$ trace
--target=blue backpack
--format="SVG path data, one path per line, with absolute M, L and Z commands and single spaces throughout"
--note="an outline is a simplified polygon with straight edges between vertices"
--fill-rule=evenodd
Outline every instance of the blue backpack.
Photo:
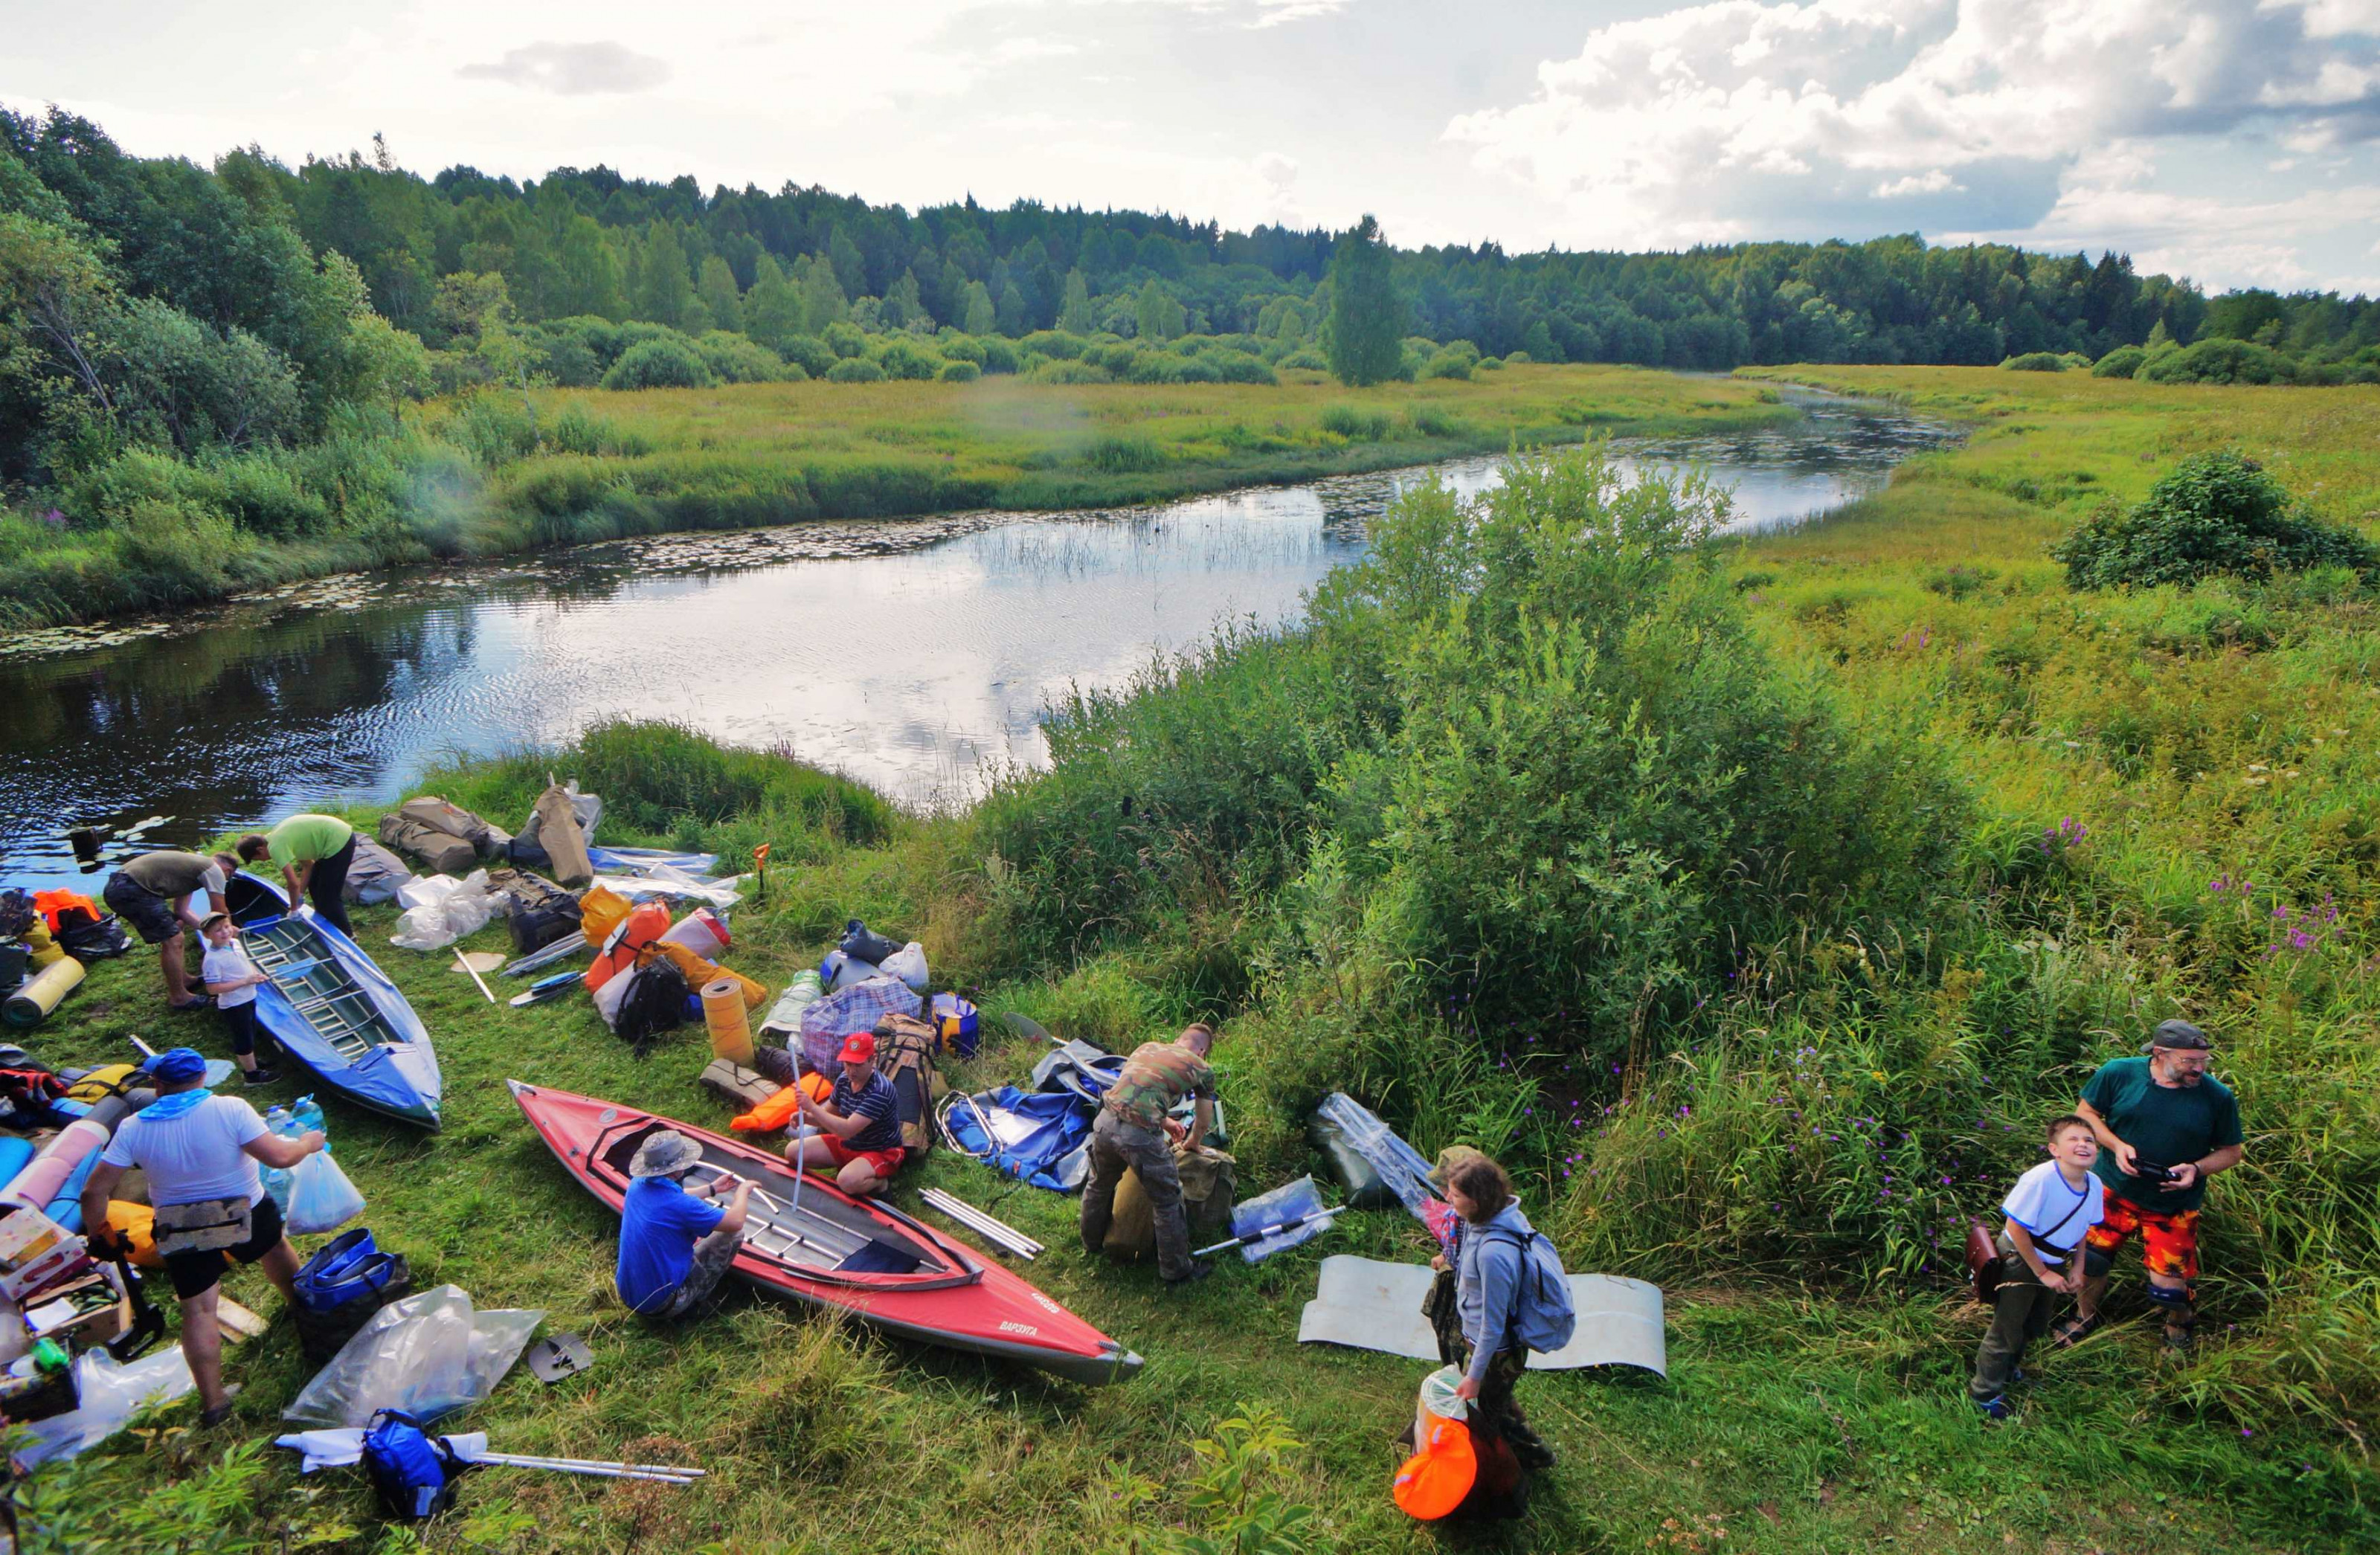
M 393 1517 L 408 1521 L 422 1521 L 447 1510 L 454 1500 L 455 1478 L 463 1466 L 440 1440 L 431 1439 L 415 1417 L 396 1410 L 382 1409 L 372 1416 L 362 1441 L 363 1463 L 384 1510 Z
M 1480 1227 L 1478 1233 L 1518 1248 L 1522 1266 L 1515 1287 L 1514 1306 L 1508 1327 L 1508 1336 L 1537 1353 L 1549 1354 L 1566 1347 L 1575 1333 L 1576 1313 L 1567 1276 L 1549 1240 L 1533 1228 L 1524 1235 L 1503 1226 Z

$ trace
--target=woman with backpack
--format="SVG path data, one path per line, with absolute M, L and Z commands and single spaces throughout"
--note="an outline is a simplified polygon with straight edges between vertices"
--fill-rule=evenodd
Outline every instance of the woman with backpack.
M 1526 1467 L 1541 1471 L 1553 1465 L 1555 1455 L 1529 1426 L 1512 1394 L 1531 1350 L 1554 1351 L 1568 1343 L 1575 1322 L 1568 1284 L 1549 1243 L 1534 1230 L 1515 1201 L 1509 1177 L 1494 1160 L 1481 1155 L 1454 1168 L 1445 1185 L 1445 1198 L 1459 1219 L 1450 1253 L 1433 1260 L 1434 1267 L 1454 1270 L 1456 1302 L 1466 1355 L 1456 1359 L 1464 1368 L 1456 1395 L 1474 1403 L 1480 1424 L 1499 1433 Z

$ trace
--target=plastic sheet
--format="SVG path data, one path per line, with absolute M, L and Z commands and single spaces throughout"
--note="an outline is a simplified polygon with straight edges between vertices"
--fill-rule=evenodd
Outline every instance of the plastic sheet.
M 143 1406 L 172 1402 L 191 1391 L 196 1384 L 182 1351 L 176 1345 L 121 1367 L 98 1347 L 85 1351 L 74 1363 L 73 1375 L 79 1402 L 76 1410 L 24 1426 L 30 1440 L 18 1451 L 14 1461 L 23 1470 L 53 1459 L 71 1457 L 122 1429 Z
M 362 1460 L 364 1427 L 342 1427 L 315 1429 L 285 1434 L 275 1439 L 275 1445 L 301 1452 L 300 1474 L 310 1474 L 325 1468 L 347 1466 Z M 476 1462 L 490 1450 L 487 1432 L 465 1432 L 443 1436 L 439 1439 L 455 1456 L 467 1462 Z
M 666 868 L 697 879 L 712 873 L 716 866 L 716 855 L 708 853 L 683 853 L 651 849 L 602 847 L 590 844 L 588 848 L 589 861 L 598 871 L 617 875 L 641 875 L 659 868 Z
M 1232 1211 L 1232 1235 L 1247 1236 L 1270 1225 L 1317 1215 L 1325 1209 L 1313 1178 L 1308 1174 L 1240 1203 Z M 1240 1247 L 1243 1260 L 1252 1265 L 1318 1237 L 1330 1228 L 1332 1221 L 1308 1218 L 1293 1228 Z
M 304 1426 L 365 1427 L 378 1408 L 397 1408 L 427 1422 L 487 1398 L 516 1362 L 545 1314 L 540 1309 L 476 1310 L 468 1294 L 450 1283 L 382 1307 L 303 1389 L 283 1417 Z
M 706 881 L 663 865 L 637 875 L 599 875 L 589 884 L 604 887 L 633 901 L 662 897 L 704 902 L 723 912 L 743 900 L 735 882 L 741 876 L 722 881 Z
M 1432 1224 L 1430 1207 L 1437 1202 L 1428 1176 L 1432 1164 L 1371 1112 L 1343 1093 L 1333 1092 L 1318 1106 L 1313 1132 L 1329 1154 L 1351 1150 L 1371 1168 L 1381 1186 L 1426 1225 Z
M 504 898 L 489 892 L 487 871 L 480 869 L 459 881 L 443 874 L 412 880 L 397 889 L 396 899 L 407 908 L 390 942 L 402 948 L 424 951 L 442 949 L 478 931 L 503 909 Z
M 290 1172 L 285 1217 L 287 1232 L 300 1236 L 331 1233 L 365 1212 L 366 1200 L 329 1153 L 319 1151 L 303 1159 Z
M 1066 1092 L 1026 1093 L 1009 1086 L 976 1096 L 953 1095 L 945 1103 L 941 1115 L 944 1135 L 957 1149 L 1005 1173 L 1053 1192 L 1071 1193 L 1079 1189 L 1087 1174 L 1087 1146 L 1094 1114 Z

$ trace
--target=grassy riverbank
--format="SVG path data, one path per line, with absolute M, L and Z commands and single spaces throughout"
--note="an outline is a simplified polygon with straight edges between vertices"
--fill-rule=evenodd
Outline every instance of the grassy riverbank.
M 1303 371 L 1282 384 L 1046 385 L 998 375 L 972 383 L 747 383 L 696 390 L 487 392 L 423 407 L 395 430 L 324 445 L 287 468 L 230 460 L 217 469 L 155 460 L 115 468 L 79 504 L 123 518 L 100 528 L 55 528 L 28 515 L 0 512 L 0 628 L 24 628 L 164 610 L 338 572 L 436 561 L 466 561 L 631 535 L 1000 507 L 1073 508 L 1126 504 L 1245 485 L 1293 481 L 1585 437 L 1742 430 L 1794 416 L 1761 385 L 1625 368 L 1520 366 L 1463 381 L 1442 379 L 1350 392 Z
M 488 1304 L 537 1306 L 593 1338 L 602 1369 L 554 1391 L 516 1377 L 471 1421 L 528 1450 L 696 1455 L 719 1476 L 696 1491 L 479 1476 L 429 1545 L 444 1550 L 1166 1549 L 1148 1530 L 1197 1526 L 1192 1443 L 1243 1402 L 1276 1408 L 1305 1443 L 1269 1481 L 1340 1549 L 2211 1551 L 2354 1550 L 2380 1534 L 2369 1442 L 2380 1411 L 2380 1044 L 2372 1021 L 2380 791 L 2380 612 L 2351 575 L 2110 596 L 2071 594 L 2041 551 L 2106 492 L 2133 498 L 2185 451 L 2238 444 L 2331 518 L 2363 521 L 2380 395 L 2360 390 L 2185 389 L 1994 371 L 1828 371 L 1826 381 L 1973 417 L 1983 432 L 1826 524 L 1694 553 L 1666 548 L 1692 493 L 1628 497 L 1572 468 L 1460 524 L 1443 503 L 1415 498 L 1294 638 L 1232 641 L 1128 693 L 1059 709 L 1053 772 L 1004 785 L 965 816 L 909 820 L 799 770 L 650 730 L 606 731 L 580 751 L 431 776 L 420 785 L 512 820 L 551 764 L 610 796 L 609 839 L 777 850 L 770 905 L 740 910 L 735 966 L 779 982 L 855 915 L 924 941 L 940 981 L 1111 1047 L 1212 1016 L 1246 1187 L 1313 1168 L 1301 1123 L 1321 1089 L 1351 1088 L 1429 1149 L 1463 1138 L 1500 1151 L 1572 1266 L 1647 1276 L 1670 1293 L 1671 1380 L 1537 1376 L 1524 1395 L 1564 1458 L 1523 1525 L 1441 1537 L 1393 1512 L 1385 1483 L 1418 1366 L 1293 1343 L 1320 1255 L 1422 1256 L 1411 1221 L 1378 1213 L 1254 1271 L 1233 1265 L 1181 1300 L 1070 1250 L 1069 1203 L 939 1156 L 925 1172 L 1050 1244 L 1032 1279 L 1151 1360 L 1131 1385 L 1088 1392 L 830 1328 L 745 1298 L 682 1335 L 647 1333 L 609 1297 L 612 1227 L 529 1135 L 498 1082 L 516 1074 L 717 1124 L 693 1031 L 637 1063 L 580 1003 L 493 1010 L 434 958 L 384 956 L 439 1036 L 453 1121 L 435 1141 L 335 1111 L 333 1131 L 384 1239 Z M 2127 1260 L 2109 1330 L 2073 1354 L 2036 1355 L 2016 1423 L 1985 1428 L 1961 1391 L 1982 1315 L 1958 1296 L 1949 1239 L 2033 1157 L 2029 1135 L 2156 1018 L 2202 1021 L 2243 1102 L 2249 1158 L 2209 1198 L 2203 1346 L 2185 1363 L 2160 1356 Z M 118 1442 L 55 1483 L 112 1509 L 162 1487 L 217 1505 L 209 1549 L 382 1549 L 352 1476 L 310 1483 L 177 1429 Z M 107 966 L 29 1046 L 55 1063 L 117 1055 L 123 1032 L 213 1031 L 164 1014 L 147 959 Z M 281 1329 L 238 1358 L 244 1438 L 262 1438 L 304 1372 Z M 1015 1079 L 1032 1054 L 995 1041 L 954 1082 Z

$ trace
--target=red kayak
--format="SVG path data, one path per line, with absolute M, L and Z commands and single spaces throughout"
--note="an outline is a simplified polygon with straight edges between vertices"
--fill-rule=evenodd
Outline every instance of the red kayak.
M 623 1205 L 630 1161 L 641 1142 L 657 1129 L 675 1129 L 700 1148 L 705 1166 L 755 1181 L 744 1242 L 734 1270 L 762 1290 L 848 1313 L 905 1338 L 1034 1366 L 1085 1384 L 1104 1384 L 1133 1376 L 1143 1361 L 1007 1270 L 982 1261 L 966 1247 L 882 1203 L 849 1197 L 814 1173 L 803 1183 L 796 1211 L 794 1173 L 780 1154 L 669 1119 L 597 1099 L 513 1080 L 507 1082 L 519 1106 L 568 1172 L 615 1213 Z

